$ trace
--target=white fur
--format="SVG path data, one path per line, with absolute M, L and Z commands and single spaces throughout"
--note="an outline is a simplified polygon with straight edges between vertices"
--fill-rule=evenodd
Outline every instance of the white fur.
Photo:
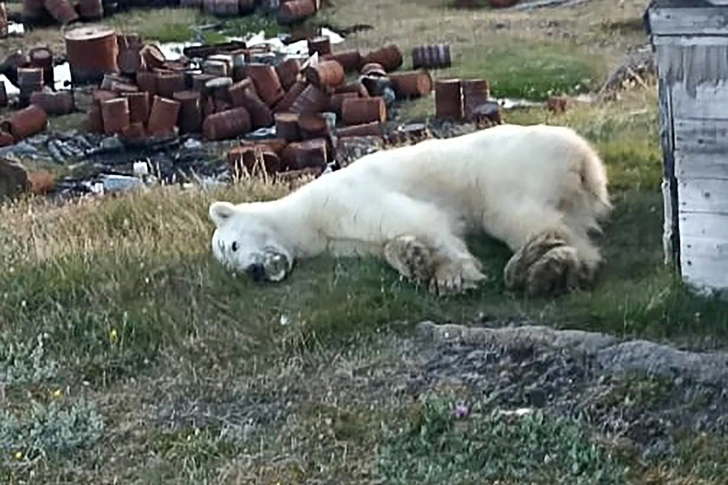
M 589 229 L 598 229 L 598 220 L 610 212 L 606 172 L 597 154 L 583 138 L 569 128 L 543 125 L 529 126 L 502 125 L 454 138 L 425 140 L 414 145 L 380 151 L 363 157 L 348 167 L 322 176 L 279 200 L 234 205 L 222 202 L 212 203 L 209 213 L 217 228 L 213 236 L 213 252 L 218 260 L 233 268 L 244 268 L 264 253 L 264 246 L 271 246 L 290 260 L 287 272 L 294 260 L 328 253 L 338 256 L 361 254 L 382 255 L 385 244 L 401 236 L 412 236 L 427 240 L 445 259 L 468 253 L 460 237 L 467 231 L 478 230 L 504 242 L 512 251 L 516 251 L 537 234 L 546 230 L 560 229 L 572 235 L 571 242 L 584 260 L 595 265 L 600 261 L 599 250 L 591 244 L 587 235 Z M 234 254 L 227 250 L 234 240 L 241 247 Z

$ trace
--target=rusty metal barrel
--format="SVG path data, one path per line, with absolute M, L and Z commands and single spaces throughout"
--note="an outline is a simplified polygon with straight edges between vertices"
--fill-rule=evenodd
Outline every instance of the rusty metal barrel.
M 283 97 L 285 93 L 279 80 L 278 75 L 274 67 L 266 64 L 258 63 L 245 65 L 245 74 L 252 79 L 259 97 L 269 106 L 273 106 Z
M 394 73 L 389 74 L 389 78 L 394 86 L 396 91 L 400 96 L 405 98 L 412 97 L 419 97 L 432 91 L 433 87 L 433 82 L 430 75 L 427 71 L 422 70 L 418 71 L 413 71 Z
M 206 13 L 217 16 L 238 16 L 240 12 L 239 0 L 203 0 L 202 4 L 203 10 Z
M 317 36 L 307 40 L 307 44 L 309 56 L 317 52 L 319 56 L 321 56 L 331 53 L 331 45 L 329 37 L 325 36 Z
M 101 111 L 104 129 L 104 133 L 108 135 L 119 134 L 130 124 L 130 116 L 128 100 L 123 97 L 116 98 L 105 100 L 101 102 Z
M 371 97 L 369 98 L 347 98 L 343 100 L 341 109 L 342 115 L 342 121 L 347 125 L 356 125 L 374 122 L 385 122 L 387 117 L 386 105 L 383 98 L 379 97 Z
M 175 92 L 182 91 L 186 89 L 184 76 L 184 72 L 166 72 L 164 73 L 159 73 L 157 80 L 157 94 L 163 97 L 172 98 Z
M 340 119 L 341 115 L 341 107 L 344 99 L 349 98 L 357 98 L 359 97 L 358 93 L 350 92 L 344 92 L 342 93 L 336 93 L 331 96 L 330 101 L 330 111 L 336 114 Z
M 298 78 L 301 66 L 299 61 L 294 58 L 290 58 L 283 61 L 276 66 L 276 71 L 280 82 L 284 90 L 287 91 L 294 85 Z
M 325 87 L 335 87 L 344 83 L 345 77 L 343 66 L 337 61 L 333 60 L 321 61 L 315 66 L 310 66 L 306 68 L 304 74 L 308 82 L 313 85 L 320 88 Z
M 22 19 L 24 23 L 33 24 L 43 20 L 47 15 L 44 5 L 44 0 L 23 0 L 22 13 Z
M 376 121 L 373 122 L 337 128 L 336 135 L 338 138 L 357 137 L 363 137 L 372 136 L 383 137 L 383 131 L 382 124 Z
M 7 107 L 9 100 L 5 83 L 4 81 L 0 81 L 0 107 Z
M 208 140 L 220 140 L 234 138 L 248 133 L 251 129 L 251 122 L 249 112 L 243 107 L 239 107 L 230 110 L 210 115 L 204 120 L 202 129 L 204 137 Z
M 324 60 L 334 60 L 340 63 L 346 72 L 351 72 L 353 71 L 358 72 L 362 66 L 362 56 L 359 50 L 354 49 L 353 49 L 327 54 L 321 57 Z
M 321 112 L 327 109 L 330 105 L 330 96 L 325 92 L 315 86 L 308 84 L 297 98 L 289 110 L 294 113 L 315 112 Z
M 276 104 L 274 108 L 274 112 L 277 113 L 285 112 L 291 109 L 296 101 L 303 92 L 307 86 L 307 82 L 300 80 L 295 82 L 280 101 Z
M 157 94 L 157 89 L 158 73 L 154 72 L 144 71 L 139 71 L 136 75 L 136 83 L 140 90 L 148 92 L 152 94 Z
M 79 19 L 79 16 L 71 3 L 67 0 L 44 0 L 44 7 L 60 24 L 65 25 L 75 21 Z
M 468 80 L 462 80 L 463 114 L 466 118 L 471 118 L 478 107 L 488 102 L 490 97 L 489 85 L 486 79 L 472 79 Z
M 380 64 L 388 73 L 395 70 L 402 66 L 403 62 L 403 58 L 401 50 L 395 44 L 389 44 L 379 49 L 369 52 L 363 59 L 363 63 L 375 63 Z
M 462 83 L 460 79 L 444 79 L 435 82 L 435 111 L 436 118 L 441 119 L 460 120 L 463 116 L 462 89 Z
M 39 107 L 45 111 L 47 115 L 57 116 L 66 115 L 72 113 L 74 109 L 74 100 L 73 93 L 68 90 L 54 92 L 45 90 L 33 92 L 30 97 L 30 103 Z
M 150 135 L 166 135 L 171 134 L 177 124 L 181 103 L 177 101 L 159 96 L 155 95 L 153 101 L 147 125 L 147 130 Z
M 451 66 L 451 59 L 450 46 L 446 44 L 434 44 L 436 45 L 425 46 L 421 46 L 413 48 L 411 53 L 413 69 L 425 68 L 430 69 L 447 68 Z
M 150 96 L 148 92 L 144 91 L 140 91 L 138 92 L 130 92 L 122 93 L 122 96 L 128 100 L 130 116 L 130 122 L 133 123 L 140 122 L 144 124 L 148 122 L 150 111 Z
M 281 138 L 289 142 L 299 141 L 301 139 L 301 135 L 298 122 L 299 120 L 299 115 L 294 113 L 276 113 L 275 118 L 276 136 Z
M 81 27 L 67 30 L 64 34 L 67 55 L 70 67 L 72 82 L 78 85 L 100 83 L 105 74 L 118 72 L 116 60 L 118 50 L 116 32 L 108 27 L 97 25 L 86 25 Z
M 26 67 L 24 68 L 18 68 L 17 71 L 19 92 L 19 99 L 22 106 L 27 106 L 30 100 L 31 94 L 34 92 L 42 90 L 44 85 L 43 78 L 43 69 L 34 67 Z
M 23 139 L 36 134 L 46 129 L 47 125 L 47 115 L 43 109 L 35 105 L 31 105 L 23 109 L 16 111 L 10 115 L 10 117 L 0 123 L 0 130 L 12 135 L 14 142 L 16 143 Z
M 292 0 L 280 4 L 278 9 L 277 16 L 278 22 L 284 25 L 301 22 L 312 15 L 316 12 L 316 4 L 311 0 Z
M 37 47 L 29 50 L 29 55 L 31 66 L 43 69 L 43 81 L 46 86 L 53 87 L 54 85 L 54 68 L 53 64 L 54 59 L 52 51 L 46 47 Z
M 178 116 L 178 125 L 180 132 L 184 134 L 189 133 L 195 133 L 201 130 L 203 120 L 202 115 L 201 93 L 193 90 L 187 90 L 185 91 L 179 91 L 174 94 L 174 100 L 180 103 L 180 110 Z

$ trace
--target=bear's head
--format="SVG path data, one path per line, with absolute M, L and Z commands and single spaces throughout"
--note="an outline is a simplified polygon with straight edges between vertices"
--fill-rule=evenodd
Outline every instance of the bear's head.
M 277 238 L 278 232 L 270 221 L 267 221 L 264 215 L 250 209 L 254 204 L 234 205 L 228 202 L 217 201 L 209 206 L 209 216 L 216 227 L 212 237 L 212 249 L 214 257 L 225 267 L 234 271 L 243 271 L 254 281 L 281 281 L 290 273 L 293 263 L 292 253 Z

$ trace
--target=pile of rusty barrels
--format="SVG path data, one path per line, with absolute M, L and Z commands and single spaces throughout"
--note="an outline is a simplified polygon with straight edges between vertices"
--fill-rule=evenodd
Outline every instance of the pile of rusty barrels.
M 87 21 L 96 21 L 100 19 L 104 16 L 104 0 L 76 0 L 72 2 L 68 0 L 23 0 L 22 18 L 24 23 L 29 25 L 40 24 L 46 24 L 54 21 L 62 25 L 66 25 L 80 20 Z

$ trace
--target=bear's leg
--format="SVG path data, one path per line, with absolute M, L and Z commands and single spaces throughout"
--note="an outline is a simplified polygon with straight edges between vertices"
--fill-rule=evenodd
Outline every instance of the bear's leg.
M 466 290 L 475 288 L 479 282 L 486 278 L 481 271 L 481 264 L 469 251 L 464 241 L 452 235 L 439 234 L 426 236 L 402 235 L 387 242 L 384 247 L 384 256 L 388 263 L 406 278 L 417 283 L 428 284 L 431 292 L 440 294 L 455 293 L 460 293 Z
M 537 232 L 521 247 L 513 255 L 504 269 L 504 278 L 506 289 L 513 291 L 523 291 L 531 297 L 539 297 L 552 296 L 577 289 L 592 280 L 601 258 L 598 250 L 585 235 L 579 237 L 565 227 L 553 226 Z

